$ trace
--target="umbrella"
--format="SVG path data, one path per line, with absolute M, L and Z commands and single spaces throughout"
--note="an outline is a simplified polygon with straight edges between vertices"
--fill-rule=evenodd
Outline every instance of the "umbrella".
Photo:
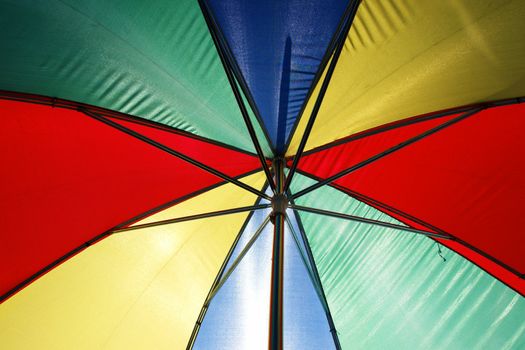
M 525 39 L 525 1 L 308 0 L 272 1 L 203 0 L 155 1 L 1 0 L 0 102 L 2 155 L 0 261 L 0 345 L 3 349 L 188 348 L 202 349 L 449 348 L 517 349 L 525 347 L 525 222 L 521 206 L 524 201 Z

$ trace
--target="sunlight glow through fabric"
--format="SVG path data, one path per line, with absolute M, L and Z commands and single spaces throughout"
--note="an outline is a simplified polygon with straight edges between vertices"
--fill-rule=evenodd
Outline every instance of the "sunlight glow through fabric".
M 1 173 L 0 178 L 0 349 L 525 349 L 525 219 L 522 208 L 525 201 L 525 1 L 310 0 L 266 1 L 219 0 L 141 1 L 62 0 L 44 2 L 0 0 L 0 112 Z

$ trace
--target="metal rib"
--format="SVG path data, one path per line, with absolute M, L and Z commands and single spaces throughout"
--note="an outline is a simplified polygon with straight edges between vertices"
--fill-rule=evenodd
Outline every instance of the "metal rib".
M 224 69 L 238 105 L 242 116 L 244 120 L 262 166 L 271 189 L 275 194 L 275 185 L 260 144 L 257 138 L 256 133 L 243 100 L 235 79 L 232 66 L 225 52 L 225 49 L 222 44 L 217 33 L 218 29 L 212 18 L 205 4 L 199 1 L 201 8 L 217 50 Z
M 342 171 L 328 178 L 310 186 L 292 195 L 292 199 L 298 198 L 316 189 L 332 182 L 357 170 L 382 158 L 431 135 L 448 127 L 473 115 L 482 110 L 482 108 L 476 108 L 444 123 L 407 140 L 380 153 Z
M 210 294 L 205 303 L 207 307 L 211 301 L 228 279 L 235 270 L 242 260 L 259 237 L 262 232 L 270 220 L 269 214 L 265 219 L 243 249 L 227 271 L 223 276 L 220 281 Z
M 269 196 L 258 190 L 232 177 L 210 167 L 185 155 L 166 146 L 141 134 L 134 131 L 103 116 L 88 110 L 83 109 L 79 110 L 90 117 L 127 134 L 153 146 L 174 156 L 216 176 L 240 187 L 256 195 L 266 199 L 271 200 Z
M 284 185 L 284 191 L 286 192 L 289 187 L 308 139 L 327 89 L 344 45 L 348 33 L 358 8 L 360 1 L 353 0 L 347 9 L 347 21 L 340 34 L 340 37 L 321 87 L 307 124 L 299 145 L 290 170 Z
M 447 239 L 452 240 L 453 237 L 445 235 L 427 231 L 417 229 L 410 227 L 395 224 L 361 217 L 351 215 L 332 211 L 314 208 L 307 207 L 298 205 L 291 205 L 290 207 L 297 210 L 306 212 L 328 216 L 363 223 L 395 229 L 414 233 L 423 235 L 434 238 Z
M 231 214 L 249 211 L 269 208 L 272 205 L 268 204 L 260 204 L 262 205 L 257 205 L 241 207 L 223 210 L 204 213 L 193 215 L 170 219 L 149 223 L 141 224 L 133 226 L 122 228 L 112 231 L 112 233 L 117 233 L 135 230 L 139 229 L 148 228 L 182 222 L 213 217 Z

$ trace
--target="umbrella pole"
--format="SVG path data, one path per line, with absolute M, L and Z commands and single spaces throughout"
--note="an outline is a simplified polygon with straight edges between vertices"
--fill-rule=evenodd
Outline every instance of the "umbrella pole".
M 284 248 L 284 224 L 286 209 L 287 198 L 284 194 L 284 158 L 276 158 L 273 164 L 277 194 L 272 200 L 273 211 L 271 215 L 274 226 L 274 234 L 272 260 L 271 289 L 270 306 L 269 337 L 269 350 L 281 350 L 283 347 L 283 274 Z

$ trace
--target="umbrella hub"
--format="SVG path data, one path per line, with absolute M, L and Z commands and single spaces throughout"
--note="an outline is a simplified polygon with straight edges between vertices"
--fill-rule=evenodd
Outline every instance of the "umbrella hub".
M 286 194 L 282 193 L 281 194 L 277 194 L 272 197 L 272 201 L 271 201 L 273 212 L 272 210 L 272 215 L 279 214 L 285 215 L 286 213 L 286 209 L 288 208 L 289 202 L 287 197 Z

